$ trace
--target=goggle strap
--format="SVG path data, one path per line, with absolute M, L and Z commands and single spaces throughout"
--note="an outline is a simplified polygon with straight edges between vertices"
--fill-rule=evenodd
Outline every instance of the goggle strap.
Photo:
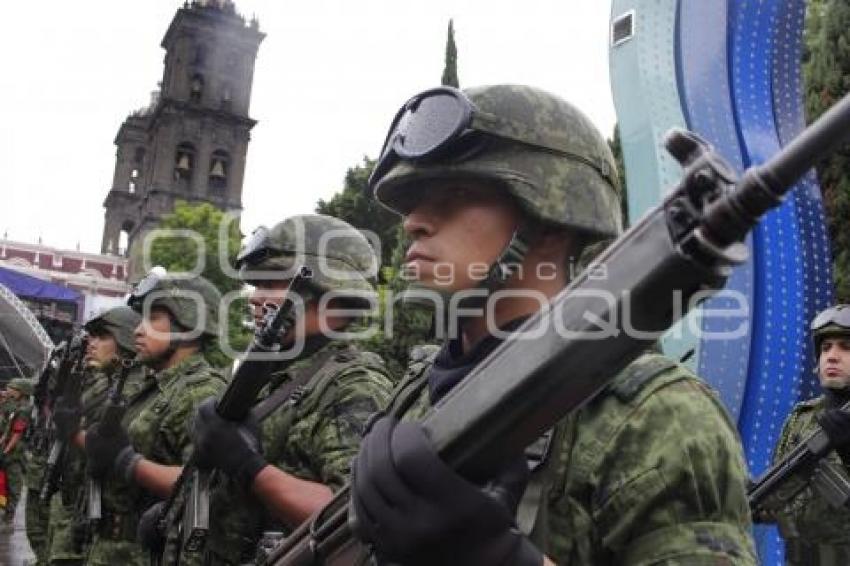
M 607 160 L 601 157 L 589 157 L 572 148 L 565 146 L 560 140 L 538 131 L 532 131 L 525 125 L 509 119 L 481 111 L 476 109 L 473 113 L 470 128 L 501 138 L 506 139 L 559 154 L 570 159 L 581 162 L 593 168 L 613 185 L 612 170 Z

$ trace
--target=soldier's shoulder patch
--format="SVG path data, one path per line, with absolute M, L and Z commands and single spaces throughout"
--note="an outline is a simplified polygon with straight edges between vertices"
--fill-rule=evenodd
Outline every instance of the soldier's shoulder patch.
M 677 366 L 674 361 L 664 356 L 653 353 L 645 353 L 630 364 L 617 375 L 611 383 L 609 389 L 621 402 L 627 402 L 631 400 L 656 376 Z

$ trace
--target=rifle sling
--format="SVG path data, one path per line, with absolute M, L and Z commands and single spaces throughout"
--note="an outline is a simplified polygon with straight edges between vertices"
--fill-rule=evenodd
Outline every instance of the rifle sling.
M 324 351 L 317 354 L 310 365 L 298 371 L 291 381 L 281 386 L 262 401 L 253 407 L 251 412 L 258 422 L 261 422 L 291 398 L 295 392 L 308 383 L 313 376 L 337 353 L 333 348 L 329 348 Z

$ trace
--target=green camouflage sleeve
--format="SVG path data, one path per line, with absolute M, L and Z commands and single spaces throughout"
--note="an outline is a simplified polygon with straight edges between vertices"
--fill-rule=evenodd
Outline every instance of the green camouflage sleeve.
M 189 431 L 192 417 L 198 406 L 202 401 L 210 397 L 218 395 L 224 388 L 224 382 L 219 376 L 210 371 L 201 375 L 195 375 L 184 382 L 184 386 L 173 398 L 168 411 L 163 417 L 160 429 L 163 441 L 171 461 L 175 464 L 186 462 L 191 455 L 192 449 Z
M 576 424 L 576 441 L 570 452 L 566 495 L 559 502 L 560 510 L 552 513 L 550 532 L 558 563 L 584 564 L 613 563 L 624 565 L 699 564 L 749 565 L 757 563 L 750 533 L 751 520 L 746 493 L 747 475 L 740 442 L 723 408 L 705 385 L 693 377 L 674 378 L 686 370 L 676 366 L 657 377 L 667 382 L 626 403 L 613 394 L 606 395 L 581 410 Z
M 382 373 L 366 367 L 356 367 L 334 378 L 334 383 L 324 391 L 316 409 L 293 423 L 289 436 L 289 454 L 302 453 L 309 461 L 301 464 L 308 467 L 315 479 L 335 490 L 341 487 L 348 479 L 351 460 L 356 455 L 365 426 L 371 415 L 387 403 L 391 386 L 389 379 Z

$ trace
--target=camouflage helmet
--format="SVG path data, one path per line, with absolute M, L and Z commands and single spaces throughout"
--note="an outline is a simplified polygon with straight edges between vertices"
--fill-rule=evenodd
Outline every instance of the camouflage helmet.
M 838 304 L 821 311 L 812 321 L 810 327 L 811 334 L 815 349 L 815 357 L 819 356 L 820 352 L 821 343 L 823 339 L 829 336 L 850 336 L 850 305 L 844 304 Z
M 586 116 L 569 103 L 544 91 L 527 86 L 497 85 L 466 89 L 462 94 L 472 106 L 472 116 L 480 115 L 492 127 L 480 130 L 492 135 L 485 136 L 477 149 L 462 146 L 455 151 L 446 151 L 445 157 L 429 159 L 398 159 L 381 175 L 375 175 L 370 181 L 376 198 L 386 206 L 402 214 L 409 212 L 417 201 L 416 187 L 432 181 L 464 179 L 490 181 L 507 190 L 532 219 L 581 231 L 593 239 L 617 236 L 622 229 L 619 183 L 614 159 L 606 141 Z M 471 134 L 477 129 L 473 122 Z M 387 154 L 386 146 L 380 160 Z
M 130 353 L 134 352 L 134 332 L 141 320 L 141 316 L 129 306 L 118 306 L 109 309 L 89 319 L 84 325 L 84 329 L 90 333 L 107 332 L 113 337 L 120 348 Z
M 274 226 L 271 230 L 261 227 L 249 238 L 237 257 L 237 263 L 242 280 L 250 283 L 264 280 L 291 278 L 295 267 L 305 266 L 311 269 L 313 274 L 310 284 L 321 294 L 330 291 L 360 295 L 372 293 L 376 274 L 379 266 L 379 259 L 366 237 L 358 230 L 343 220 L 326 215 L 311 214 L 290 217 Z
M 11 389 L 16 390 L 22 393 L 26 396 L 32 395 L 34 390 L 34 384 L 31 379 L 23 378 L 14 378 L 9 381 L 7 385 L 7 389 Z
M 135 312 L 144 314 L 146 308 L 160 307 L 168 311 L 177 325 L 189 331 L 199 331 L 204 336 L 214 338 L 218 336 L 219 328 L 218 322 L 221 293 L 208 281 L 202 277 L 178 277 L 173 275 L 151 272 L 139 282 L 128 299 L 128 304 Z

